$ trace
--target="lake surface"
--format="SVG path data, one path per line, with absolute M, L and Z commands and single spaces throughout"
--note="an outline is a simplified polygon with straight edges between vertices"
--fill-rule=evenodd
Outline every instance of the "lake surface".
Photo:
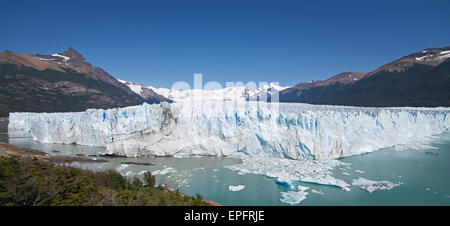
M 448 175 L 450 171 L 450 133 L 445 133 L 416 143 L 382 149 L 368 154 L 339 159 L 347 165 L 336 166 L 333 170 L 333 176 L 350 184 L 354 179 L 363 178 L 376 181 L 389 181 L 400 185 L 389 190 L 377 190 L 371 193 L 356 186 L 350 186 L 351 191 L 345 191 L 336 187 L 297 182 L 296 184 L 309 187 L 308 194 L 298 205 L 450 205 L 450 179 Z M 262 175 L 243 174 L 225 167 L 241 163 L 241 159 L 221 157 L 201 157 L 179 158 L 168 157 L 150 158 L 105 158 L 96 156 L 105 149 L 100 148 L 76 145 L 42 144 L 34 141 L 28 137 L 22 137 L 7 133 L 7 121 L 0 121 L 0 142 L 6 142 L 11 144 L 40 150 L 53 155 L 62 155 L 71 156 L 82 155 L 92 158 L 102 158 L 109 161 L 105 163 L 72 163 L 77 167 L 94 170 L 114 169 L 127 176 L 140 176 L 147 171 L 155 173 L 158 184 L 164 184 L 172 189 L 178 188 L 180 192 L 189 195 L 201 194 L 204 198 L 213 200 L 225 205 L 290 205 L 280 201 L 282 193 L 290 190 L 277 184 L 275 179 Z M 122 162 L 137 162 L 154 163 L 154 166 L 142 165 L 122 164 Z M 239 191 L 230 191 L 229 186 L 243 185 L 246 187 Z

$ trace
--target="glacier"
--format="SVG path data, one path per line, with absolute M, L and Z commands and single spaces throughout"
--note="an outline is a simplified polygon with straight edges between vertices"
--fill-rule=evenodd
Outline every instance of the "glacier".
M 432 135 L 447 132 L 450 122 L 446 116 L 450 112 L 450 108 L 373 108 L 318 105 L 291 103 L 245 102 L 243 106 L 237 107 L 235 102 L 223 102 L 197 103 L 185 101 L 175 103 L 145 104 L 130 107 L 110 109 L 89 109 L 83 112 L 63 113 L 10 113 L 8 128 L 10 132 L 19 132 L 31 137 L 36 141 L 47 143 L 76 144 L 101 147 L 105 147 L 105 153 L 132 157 L 141 156 L 193 156 L 197 155 L 228 156 L 243 154 L 250 156 L 291 159 L 295 160 L 304 159 L 315 160 L 334 159 L 367 153 L 380 149 L 410 142 Z

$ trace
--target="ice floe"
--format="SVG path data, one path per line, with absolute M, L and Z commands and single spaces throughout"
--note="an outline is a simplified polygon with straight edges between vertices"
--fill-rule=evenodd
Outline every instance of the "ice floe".
M 313 193 L 324 195 L 324 193 L 320 191 L 313 189 L 310 191 Z
M 336 160 L 324 160 L 320 161 L 306 160 L 295 160 L 275 158 L 267 158 L 242 155 L 242 163 L 240 164 L 225 166 L 226 168 L 244 173 L 247 173 L 263 175 L 273 178 L 281 185 L 286 184 L 290 188 L 293 182 L 298 181 L 323 185 L 335 186 L 347 191 L 350 191 L 349 185 L 345 181 L 332 177 L 332 171 L 333 167 L 338 166 L 342 163 Z
M 235 186 L 229 186 L 229 191 L 235 191 L 233 192 L 238 191 L 239 191 L 245 188 L 245 186 L 243 185 L 239 185 Z
M 153 172 L 152 171 L 152 175 L 164 175 L 169 173 L 173 173 L 176 172 L 176 169 L 172 168 L 173 167 L 169 167 L 165 168 L 161 170 L 157 170 Z
M 387 181 L 377 181 L 369 180 L 361 177 L 352 181 L 352 185 L 358 186 L 358 187 L 371 193 L 377 190 L 389 190 L 401 185 L 401 183 L 394 183 Z
M 300 186 L 299 184 L 298 189 L 298 191 L 293 191 L 281 192 L 282 199 L 281 197 L 280 201 L 291 205 L 294 205 L 299 203 L 305 199 L 308 193 L 308 192 L 305 191 L 309 189 L 309 187 Z

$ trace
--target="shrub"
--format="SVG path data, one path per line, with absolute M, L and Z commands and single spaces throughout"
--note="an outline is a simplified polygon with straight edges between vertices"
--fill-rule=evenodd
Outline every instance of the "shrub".
M 35 206 L 103 205 L 209 205 L 202 201 L 202 197 L 198 194 L 196 199 L 188 196 L 179 196 L 176 192 L 155 188 L 155 177 L 149 172 L 144 175 L 146 186 L 142 186 L 142 181 L 135 177 L 132 181 L 127 181 L 125 177 L 112 170 L 104 172 L 94 172 L 67 166 L 59 166 L 36 159 L 20 158 L 17 156 L 0 157 L 0 205 L 29 206 L 37 205 Z
M 144 181 L 146 186 L 150 187 L 154 187 L 156 183 L 155 175 L 154 177 L 151 173 L 152 172 L 148 172 L 148 171 L 143 175 L 144 177 Z

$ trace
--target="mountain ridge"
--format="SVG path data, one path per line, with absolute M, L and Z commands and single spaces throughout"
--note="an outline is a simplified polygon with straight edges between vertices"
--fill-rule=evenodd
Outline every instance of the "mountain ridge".
M 450 46 L 439 48 L 429 48 L 408 55 L 383 65 L 372 71 L 365 73 L 360 73 L 358 79 L 352 82 L 342 80 L 345 73 L 338 74 L 324 81 L 308 83 L 300 83 L 290 88 L 280 92 L 280 102 L 298 102 L 314 104 L 325 104 L 359 106 L 374 107 L 394 107 L 413 106 L 418 107 L 422 106 L 427 107 L 450 106 Z M 415 100 L 410 98 L 414 96 Z
M 81 54 L 71 47 L 65 51 L 49 55 L 41 54 L 32 55 L 19 53 L 8 50 L 0 52 L 0 116 L 6 116 L 11 112 L 19 111 L 32 112 L 54 112 L 83 111 L 89 108 L 108 108 L 123 107 L 141 104 L 145 102 L 150 103 L 158 103 L 161 101 L 157 98 L 149 98 L 145 99 L 120 82 L 107 72 L 99 67 L 92 66 Z

